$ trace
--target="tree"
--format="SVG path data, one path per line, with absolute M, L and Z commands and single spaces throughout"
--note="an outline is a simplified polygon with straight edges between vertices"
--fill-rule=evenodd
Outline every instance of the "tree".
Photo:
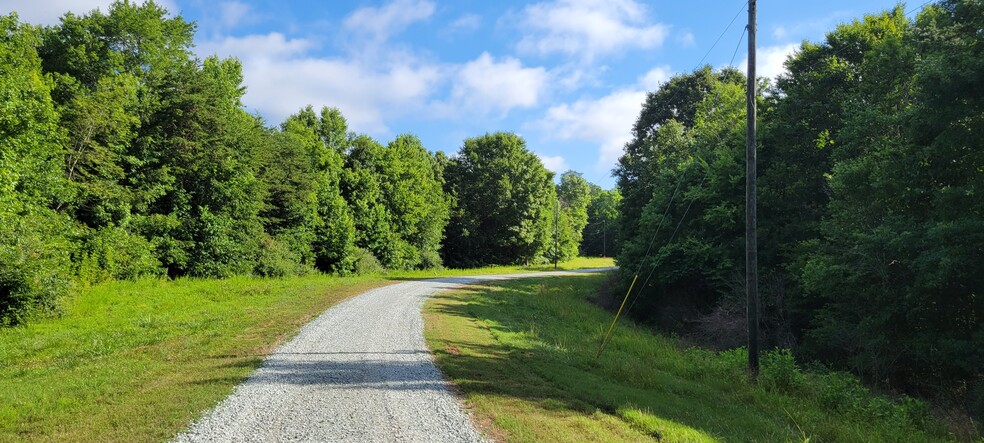
M 536 155 L 526 149 L 525 141 L 515 134 L 499 132 L 465 140 L 460 152 L 452 159 L 446 170 L 447 187 L 457 203 L 448 226 L 444 247 L 442 251 L 445 262 L 456 267 L 495 264 L 529 263 L 542 257 L 548 245 L 556 191 L 552 181 L 552 173 L 546 170 Z
M 304 220 L 296 225 L 295 243 L 301 248 L 313 249 L 316 267 L 323 272 L 336 272 L 345 273 L 351 270 L 354 252 L 355 224 L 352 214 L 342 194 L 341 183 L 343 172 L 342 150 L 344 146 L 347 126 L 343 116 L 335 109 L 323 108 L 319 118 L 310 106 L 287 119 L 282 125 L 282 133 L 290 138 L 290 144 L 300 151 L 298 155 L 310 166 L 310 176 L 305 179 L 298 180 L 298 185 L 307 189 L 300 207 L 304 208 Z
M 392 266 L 395 255 L 393 248 L 396 246 L 391 225 L 391 215 L 385 203 L 382 188 L 381 178 L 378 173 L 382 161 L 384 147 L 367 135 L 359 135 L 350 140 L 350 147 L 347 153 L 342 178 L 342 193 L 353 214 L 355 226 L 355 245 L 370 252 L 385 265 Z
M 636 315 L 669 329 L 679 329 L 684 324 L 711 310 L 728 290 L 743 252 L 740 245 L 744 188 L 742 175 L 744 136 L 744 78 L 739 72 L 727 69 L 717 73 L 706 68 L 676 77 L 648 96 L 634 130 L 635 137 L 627 146 L 616 173 L 621 196 L 619 235 L 623 240 L 617 259 L 621 269 L 622 283 L 626 290 L 638 272 Z
M 41 62 L 35 49 L 38 42 L 37 30 L 31 26 L 20 24 L 15 14 L 0 17 L 0 135 L 0 325 L 20 323 L 37 314 L 52 310 L 57 299 L 68 292 L 71 279 L 69 264 L 70 247 L 64 234 L 71 229 L 69 222 L 49 209 L 66 199 L 66 186 L 61 174 L 62 146 L 61 132 L 57 126 L 58 116 L 50 97 L 50 92 L 41 72 Z
M 557 188 L 557 192 L 560 215 L 556 218 L 560 225 L 556 227 L 557 243 L 559 247 L 557 251 L 552 251 L 548 254 L 550 259 L 557 258 L 559 262 L 569 260 L 577 256 L 579 247 L 581 243 L 588 216 L 587 209 L 590 199 L 591 186 L 578 172 L 568 171 L 561 175 L 561 180 Z
M 984 208 L 978 195 L 982 188 L 984 103 L 977 91 L 984 87 L 979 73 L 984 72 L 981 27 L 984 22 L 984 8 L 977 2 L 947 1 L 924 11 L 913 25 L 897 10 L 890 14 L 865 18 L 866 29 L 890 29 L 877 35 L 857 66 L 862 80 L 857 92 L 842 104 L 851 111 L 844 117 L 828 180 L 831 191 L 828 214 L 820 224 L 820 235 L 802 270 L 805 289 L 815 307 L 801 352 L 859 372 L 874 381 L 919 389 L 969 391 L 980 390 L 984 361 L 979 353 L 963 351 L 984 347 L 984 302 L 980 299 L 984 270 L 979 258 L 984 251 Z
M 399 268 L 419 267 L 426 261 L 426 267 L 437 266 L 441 264 L 438 252 L 449 214 L 449 201 L 438 178 L 436 160 L 423 146 L 417 137 L 409 134 L 399 136 L 384 149 L 380 172 L 382 178 L 381 189 L 391 217 L 394 241 L 400 242 L 393 248 L 397 253 L 389 261 L 390 265 Z
M 621 248 L 617 236 L 618 216 L 619 218 L 618 207 L 622 197 L 617 190 L 604 190 L 596 185 L 591 185 L 590 203 L 587 208 L 587 222 L 580 247 L 580 254 L 587 256 L 598 256 L 607 257 L 612 255 Z

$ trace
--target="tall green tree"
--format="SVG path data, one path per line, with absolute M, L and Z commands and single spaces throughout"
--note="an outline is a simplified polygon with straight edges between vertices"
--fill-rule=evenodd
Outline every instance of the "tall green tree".
M 69 257 L 70 247 L 64 235 L 70 226 L 65 219 L 50 209 L 67 198 L 65 182 L 62 175 L 62 133 L 58 126 L 58 115 L 41 71 L 41 62 L 36 50 L 39 41 L 37 29 L 20 23 L 15 14 L 0 17 L 0 135 L 0 325 L 22 322 L 34 314 L 53 309 L 58 298 L 68 293 L 70 282 Z
M 438 177 L 436 160 L 423 146 L 416 136 L 405 134 L 390 143 L 384 151 L 379 173 L 382 177 L 381 190 L 392 220 L 394 240 L 398 244 L 393 248 L 396 255 L 388 260 L 391 265 L 399 268 L 426 267 L 441 265 L 438 253 L 449 216 L 449 201 Z
M 347 272 L 351 270 L 355 244 L 355 220 L 342 194 L 343 160 L 342 153 L 346 144 L 347 130 L 345 119 L 337 109 L 323 108 L 319 117 L 310 106 L 285 120 L 282 126 L 283 133 L 288 136 L 293 149 L 299 149 L 312 175 L 297 182 L 299 186 L 310 187 L 310 193 L 305 195 L 304 204 L 299 204 L 304 210 L 305 220 L 295 225 L 298 232 L 305 233 L 297 240 L 313 249 L 316 267 L 323 272 Z
M 587 209 L 590 199 L 591 186 L 578 172 L 568 171 L 560 175 L 560 182 L 557 186 L 558 205 L 559 215 L 554 218 L 554 222 L 559 224 L 554 229 L 553 233 L 556 237 L 556 250 L 550 250 L 548 259 L 555 258 L 559 261 L 566 261 L 577 256 L 588 218 Z M 549 248 L 555 248 L 552 243 Z
M 499 132 L 465 140 L 459 153 L 453 157 L 446 170 L 447 187 L 457 203 L 448 226 L 446 239 L 442 251 L 445 262 L 456 267 L 492 264 L 529 263 L 541 258 L 548 247 L 553 206 L 556 200 L 556 191 L 552 181 L 553 174 L 544 168 L 538 157 L 527 149 L 522 138 L 514 134 Z
M 924 11 L 913 24 L 895 14 L 866 18 L 866 22 L 894 19 L 898 25 L 875 40 L 857 67 L 863 78 L 857 93 L 843 104 L 851 112 L 845 116 L 828 181 L 832 195 L 815 247 L 802 271 L 807 293 L 817 306 L 802 346 L 808 355 L 852 369 L 879 382 L 938 391 L 955 390 L 981 392 L 984 361 L 979 353 L 963 351 L 984 347 L 984 303 L 979 296 L 984 285 L 984 268 L 979 258 L 984 251 L 984 208 L 978 195 L 982 187 L 984 100 L 975 91 L 982 91 L 984 6 L 977 2 L 945 1 Z
M 599 256 L 606 257 L 614 255 L 620 248 L 620 243 L 617 236 L 618 218 L 618 207 L 622 197 L 617 190 L 604 190 L 596 185 L 591 185 L 590 202 L 587 208 L 587 223 L 583 234 L 583 238 L 580 248 L 580 254 L 587 256 Z

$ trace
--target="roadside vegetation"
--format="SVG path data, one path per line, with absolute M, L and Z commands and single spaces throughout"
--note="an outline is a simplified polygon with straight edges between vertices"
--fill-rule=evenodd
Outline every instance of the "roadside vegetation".
M 815 362 L 859 375 L 870 387 L 907 392 L 963 415 L 967 424 L 984 434 L 984 233 L 984 13 L 982 1 L 946 0 L 870 14 L 836 26 L 820 42 L 805 42 L 785 62 L 786 72 L 759 88 L 759 275 L 761 348 L 788 347 L 799 362 Z M 747 344 L 745 316 L 745 77 L 739 70 L 705 68 L 675 76 L 647 96 L 615 173 L 621 195 L 619 231 L 625 243 L 618 254 L 620 291 L 625 292 L 637 272 L 641 273 L 629 315 L 641 322 L 719 350 Z
M 750 441 L 922 442 L 945 441 L 954 438 L 931 415 L 926 404 L 904 396 L 892 399 L 872 394 L 855 377 L 845 373 L 801 369 L 786 350 L 765 354 L 759 384 L 749 383 L 746 373 L 747 357 L 743 349 L 720 352 L 686 346 L 681 340 L 660 335 L 638 325 L 621 326 L 601 358 L 595 359 L 598 343 L 613 318 L 593 302 L 610 277 L 599 273 L 579 276 L 549 277 L 477 285 L 437 295 L 425 304 L 425 335 L 439 366 L 457 385 L 486 434 L 500 441 L 653 441 L 676 442 Z
M 78 296 L 62 299 L 61 316 L 20 326 L 0 329 L 0 441 L 146 442 L 167 440 L 186 427 L 194 418 L 227 396 L 237 384 L 247 377 L 276 346 L 292 337 L 300 326 L 338 302 L 369 289 L 405 279 L 435 277 L 435 271 L 408 271 L 336 278 L 317 275 L 286 278 L 237 277 L 223 280 L 182 278 L 175 280 L 149 279 L 109 282 L 86 289 Z M 553 269 L 549 267 L 496 266 L 477 269 L 441 270 L 439 276 L 515 273 Z M 611 259 L 578 259 L 559 264 L 561 270 L 612 266 Z

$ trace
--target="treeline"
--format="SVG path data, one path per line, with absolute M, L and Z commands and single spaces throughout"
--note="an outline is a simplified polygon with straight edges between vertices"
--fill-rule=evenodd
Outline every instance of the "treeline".
M 949 0 L 925 7 L 913 21 L 906 18 L 902 7 L 836 27 L 821 43 L 806 43 L 785 63 L 788 71 L 770 85 L 763 80 L 759 102 L 759 261 L 763 346 L 792 348 L 801 360 L 852 371 L 875 384 L 962 400 L 977 417 L 984 417 L 984 154 L 984 3 Z M 744 252 L 745 77 L 738 71 L 703 69 L 674 78 L 649 95 L 616 172 L 622 197 L 620 231 L 626 242 L 618 255 L 624 289 L 638 270 L 641 287 L 633 316 L 705 343 L 737 348 L 745 343 Z
M 338 109 L 305 107 L 274 128 L 244 110 L 242 66 L 236 59 L 195 58 L 191 51 L 196 27 L 153 3 L 115 2 L 106 13 L 95 11 L 85 16 L 65 15 L 59 25 L 43 28 L 20 23 L 14 13 L 0 20 L 0 325 L 19 324 L 34 315 L 57 310 L 58 299 L 80 285 L 143 276 L 222 277 L 245 274 L 284 276 L 315 272 L 342 274 L 400 269 L 543 262 L 577 255 L 592 193 L 590 185 L 577 173 L 567 172 L 556 187 L 554 177 L 516 134 L 497 133 L 466 140 L 460 153 L 450 157 L 428 151 L 414 135 L 401 135 L 385 146 L 368 136 L 351 133 Z

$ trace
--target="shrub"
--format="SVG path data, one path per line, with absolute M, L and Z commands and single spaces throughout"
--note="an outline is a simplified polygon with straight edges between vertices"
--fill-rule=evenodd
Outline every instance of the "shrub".
M 361 248 L 357 248 L 354 255 L 355 256 L 354 273 L 358 275 L 376 274 L 384 272 L 385 269 L 381 263 L 370 251 Z
M 793 392 L 800 391 L 805 385 L 807 379 L 797 364 L 790 349 L 776 349 L 762 354 L 762 362 L 759 380 L 766 388 L 784 392 Z
M 260 251 L 255 270 L 255 274 L 268 277 L 283 277 L 307 274 L 311 269 L 302 263 L 302 255 L 287 241 L 283 241 L 267 236 L 260 241 Z
M 444 268 L 443 265 L 443 261 L 439 253 L 435 251 L 425 251 L 420 254 L 420 262 L 418 266 L 421 269 L 435 269 L 439 270 Z
M 70 245 L 64 234 L 72 228 L 69 222 L 52 213 L 43 213 L 0 218 L 0 325 L 11 325 L 21 323 L 36 315 L 48 314 L 56 311 L 58 299 L 69 293 L 71 286 Z
M 80 283 L 93 284 L 112 279 L 132 279 L 147 275 L 158 275 L 162 273 L 161 263 L 154 255 L 154 247 L 148 240 L 121 227 L 111 226 L 97 230 L 83 229 L 78 237 L 74 239 L 77 246 L 73 252 L 73 264 L 75 273 Z

